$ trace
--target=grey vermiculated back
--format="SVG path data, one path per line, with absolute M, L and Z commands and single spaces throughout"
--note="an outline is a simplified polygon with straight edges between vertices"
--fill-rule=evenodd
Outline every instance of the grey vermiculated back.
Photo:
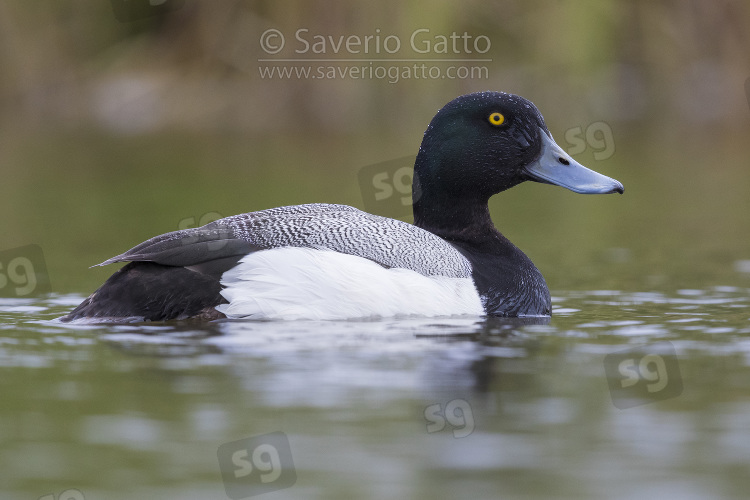
M 346 205 L 320 204 L 309 204 L 270 209 L 259 212 L 228 217 L 216 222 L 233 228 L 235 237 L 263 247 L 293 246 L 322 247 L 343 253 L 367 258 L 387 267 L 411 269 L 424 275 L 438 275 L 452 277 L 471 277 L 471 267 L 468 261 L 451 245 L 432 233 L 404 222 L 367 213 Z
M 428 276 L 443 276 L 457 278 L 469 278 L 472 274 L 471 266 L 466 258 L 451 245 L 432 233 L 405 222 L 369 214 L 350 206 L 329 204 L 308 204 L 275 208 L 223 218 L 201 227 L 167 233 L 150 239 L 125 253 L 105 261 L 102 265 L 116 262 L 139 261 L 152 261 L 166 265 L 187 266 L 259 250 L 286 246 L 324 248 L 369 259 L 389 268 L 406 268 Z

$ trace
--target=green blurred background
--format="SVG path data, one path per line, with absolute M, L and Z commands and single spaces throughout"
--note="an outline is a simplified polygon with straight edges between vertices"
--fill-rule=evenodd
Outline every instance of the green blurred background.
M 569 149 L 568 131 L 602 122 L 613 132 L 607 144 L 615 152 L 603 159 L 591 143 L 575 157 L 588 166 L 625 183 L 625 196 L 583 197 L 558 188 L 528 183 L 493 199 L 491 206 L 496 225 L 534 260 L 554 290 L 605 288 L 640 290 L 748 283 L 750 277 L 740 263 L 750 258 L 748 145 L 750 116 L 744 85 L 750 73 L 748 43 L 750 5 L 743 0 L 653 1 L 649 0 L 384 2 L 239 1 L 227 0 L 168 2 L 134 20 L 117 20 L 114 8 L 128 1 L 17 0 L 0 2 L 0 251 L 32 243 L 43 247 L 54 292 L 88 293 L 106 278 L 114 268 L 87 268 L 154 235 L 200 223 L 205 214 L 229 215 L 283 205 L 316 202 L 342 203 L 365 208 L 357 173 L 367 165 L 416 154 L 425 127 L 442 104 L 463 93 L 490 89 L 517 93 L 535 102 L 560 145 Z M 443 79 L 344 79 L 260 78 L 261 58 L 298 57 L 303 62 L 270 63 L 271 67 L 319 66 L 312 58 L 418 58 L 445 69 L 450 63 L 427 61 L 432 58 L 471 57 L 464 54 L 414 54 L 408 40 L 416 29 L 429 29 L 429 35 L 486 37 L 492 42 L 485 61 L 465 64 L 487 67 L 487 78 Z M 308 36 L 395 35 L 403 43 L 398 53 L 363 54 L 294 54 L 294 33 L 302 27 Z M 286 36 L 287 48 L 271 56 L 260 48 L 261 34 L 272 27 Z M 363 63 L 326 63 L 341 68 Z
M 601 0 L 377 2 L 169 0 L 153 8 L 147 0 L 0 0 L 0 253 L 36 243 L 44 252 L 53 292 L 76 295 L 1 301 L 0 316 L 0 498 L 51 498 L 74 487 L 88 498 L 224 498 L 216 449 L 224 443 L 281 430 L 289 435 L 299 482 L 272 498 L 746 498 L 748 489 L 748 292 L 750 288 L 749 107 L 744 85 L 750 73 L 750 4 L 745 0 Z M 116 267 L 87 268 L 154 235 L 207 222 L 211 218 L 290 204 L 331 201 L 367 209 L 373 165 L 415 155 L 427 124 L 440 107 L 462 93 L 490 89 L 519 93 L 539 106 L 555 139 L 585 165 L 624 182 L 624 196 L 581 196 L 553 186 L 526 183 L 491 200 L 495 224 L 537 264 L 550 285 L 556 310 L 549 324 L 521 327 L 475 318 L 349 322 L 245 322 L 98 326 L 49 324 L 98 286 Z M 679 356 L 682 396 L 620 411 L 608 390 L 605 356 L 626 345 L 671 340 Z M 261 79 L 261 68 L 349 67 L 370 65 L 341 59 L 372 58 L 374 66 L 403 65 L 386 59 L 415 59 L 443 70 L 452 64 L 432 58 L 491 59 L 454 64 L 486 68 L 486 79 Z M 298 29 L 328 37 L 396 36 L 403 45 L 396 54 L 294 53 Z M 424 408 L 456 398 L 472 402 L 477 431 L 465 439 L 426 430 Z M 486 37 L 492 44 L 487 54 L 415 54 L 407 44 L 418 28 L 437 36 Z M 269 28 L 284 34 L 288 46 L 277 54 L 264 53 L 259 42 Z M 293 63 L 258 59 L 301 58 Z

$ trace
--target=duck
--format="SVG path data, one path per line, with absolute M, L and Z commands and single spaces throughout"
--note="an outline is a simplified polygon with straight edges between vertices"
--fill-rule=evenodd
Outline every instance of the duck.
M 491 220 L 488 199 L 525 181 L 556 185 L 581 194 L 624 193 L 621 182 L 582 166 L 555 142 L 535 104 L 520 96 L 503 92 L 487 91 L 458 96 L 439 110 L 428 125 L 415 160 L 412 190 L 414 224 L 372 214 L 347 205 L 316 203 L 273 208 L 219 219 L 202 226 L 158 235 L 98 265 L 125 263 L 107 281 L 60 321 L 141 321 L 245 319 L 256 320 L 327 320 L 382 317 L 471 315 L 511 317 L 549 317 L 552 311 L 550 292 L 541 272 L 523 252 L 500 233 Z

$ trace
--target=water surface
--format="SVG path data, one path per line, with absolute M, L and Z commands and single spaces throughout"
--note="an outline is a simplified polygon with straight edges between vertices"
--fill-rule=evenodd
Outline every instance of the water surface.
M 705 289 L 682 289 L 672 293 L 603 290 L 555 292 L 553 319 L 507 320 L 475 317 L 382 319 L 369 321 L 287 322 L 220 321 L 204 324 L 181 322 L 117 325 L 65 325 L 50 321 L 78 303 L 80 295 L 55 295 L 34 299 L 3 299 L 0 303 L 0 358 L 3 401 L 0 411 L 2 486 L 8 498 L 37 498 L 53 492 L 90 498 L 226 498 L 217 451 L 220 445 L 281 431 L 288 440 L 296 481 L 260 498 L 640 498 L 648 496 L 683 498 L 742 498 L 750 488 L 747 467 L 750 462 L 750 395 L 747 390 L 750 356 L 750 289 L 730 285 Z M 669 361 L 660 373 L 658 363 L 646 363 L 631 393 L 614 384 L 626 379 L 611 359 L 624 351 L 637 362 L 649 354 Z M 646 383 L 665 382 L 658 393 L 643 392 Z

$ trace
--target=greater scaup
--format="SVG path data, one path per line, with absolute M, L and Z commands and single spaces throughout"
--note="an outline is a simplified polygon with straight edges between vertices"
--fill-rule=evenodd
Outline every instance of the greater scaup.
M 406 315 L 485 314 L 503 316 L 550 316 L 550 295 L 544 278 L 528 257 L 497 230 L 489 217 L 488 198 L 527 180 L 557 185 L 581 194 L 623 193 L 622 183 L 583 167 L 555 143 L 539 111 L 531 102 L 519 96 L 500 92 L 479 92 L 458 97 L 439 110 L 427 128 L 414 167 L 413 203 L 414 225 L 366 213 L 345 205 L 313 204 L 283 207 L 227 217 L 201 227 L 162 234 L 100 264 L 128 262 L 62 320 L 67 321 L 89 318 L 99 321 L 165 320 L 190 318 L 333 319 Z

